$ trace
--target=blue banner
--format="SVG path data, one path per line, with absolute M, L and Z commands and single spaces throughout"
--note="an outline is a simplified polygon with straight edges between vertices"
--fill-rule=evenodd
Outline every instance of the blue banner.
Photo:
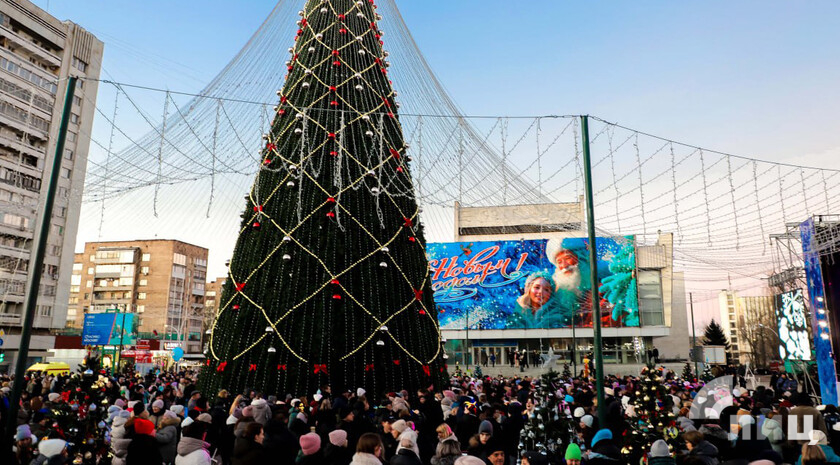
M 556 328 L 592 326 L 592 312 L 590 274 L 590 254 L 588 240 L 583 238 L 486 242 L 432 243 L 427 245 L 434 296 L 439 312 L 438 318 L 443 329 L 505 329 Z M 602 324 L 606 327 L 639 326 L 634 236 L 612 238 L 596 238 L 596 260 Z
M 82 345 L 134 345 L 136 342 L 136 331 L 134 314 L 128 313 L 89 313 L 85 315 L 82 336 Z
M 800 224 L 800 230 L 803 248 L 803 258 L 808 287 L 810 302 L 812 303 L 811 320 L 812 331 L 817 362 L 822 404 L 827 405 L 836 405 L 838 400 L 836 368 L 832 350 L 831 337 L 824 303 L 825 299 L 823 278 L 819 253 L 814 249 L 815 243 L 815 229 L 814 218 L 810 219 Z

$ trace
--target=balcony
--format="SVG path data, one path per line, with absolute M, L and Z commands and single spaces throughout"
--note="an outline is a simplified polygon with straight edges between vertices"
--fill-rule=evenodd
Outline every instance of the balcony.
M 5 37 L 11 45 L 24 49 L 29 55 L 42 61 L 49 65 L 57 68 L 60 67 L 61 62 L 58 56 L 51 53 L 45 50 L 41 47 L 22 37 L 8 27 L 0 25 L 0 37 Z
M 6 134 L 0 133 L 0 146 L 6 147 L 12 150 L 18 151 L 38 158 L 42 161 L 46 156 L 46 151 L 29 145 Z

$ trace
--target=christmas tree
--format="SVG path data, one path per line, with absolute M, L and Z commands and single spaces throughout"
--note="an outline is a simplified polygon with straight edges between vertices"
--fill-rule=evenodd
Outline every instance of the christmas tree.
M 689 362 L 686 362 L 683 368 L 682 377 L 682 379 L 686 381 L 690 381 L 693 379 L 693 375 L 691 365 Z
M 662 368 L 655 369 L 651 364 L 640 373 L 639 382 L 631 399 L 634 415 L 629 420 L 630 428 L 625 437 L 625 444 L 622 450 L 626 463 L 638 463 L 644 454 L 657 439 L 664 439 L 674 447 L 679 431 L 676 426 L 676 416 L 673 412 L 673 400 L 669 394 L 662 375 Z
M 300 14 L 299 26 L 287 65 L 288 71 L 270 131 L 265 134 L 260 169 L 249 192 L 236 245 L 209 341 L 208 358 L 200 378 L 201 391 L 212 393 L 221 388 L 238 391 L 247 386 L 268 393 L 310 394 L 327 383 L 335 390 L 362 387 L 373 393 L 433 386 L 440 388 L 445 374 L 439 330 L 429 279 L 424 236 L 410 171 L 408 155 L 397 113 L 396 91 L 391 86 L 376 6 L 373 1 L 309 0 Z
M 562 380 L 556 371 L 552 370 L 542 375 L 540 382 L 535 385 L 534 399 L 535 407 L 533 412 L 528 414 L 525 424 L 520 433 L 519 451 L 537 451 L 547 456 L 553 460 L 564 452 L 566 447 L 571 441 L 574 435 L 575 420 L 567 416 L 561 409 L 562 405 L 561 400 L 556 395 L 557 388 L 562 385 Z

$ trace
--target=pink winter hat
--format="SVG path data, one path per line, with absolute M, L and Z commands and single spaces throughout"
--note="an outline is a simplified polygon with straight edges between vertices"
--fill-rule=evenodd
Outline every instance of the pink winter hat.
M 341 429 L 337 429 L 329 433 L 329 440 L 331 444 L 335 446 L 340 447 L 344 446 L 347 441 L 347 432 Z
M 312 455 L 316 453 L 320 450 L 321 444 L 321 440 L 319 435 L 315 433 L 308 433 L 302 436 L 301 436 L 299 440 L 302 451 L 304 455 Z

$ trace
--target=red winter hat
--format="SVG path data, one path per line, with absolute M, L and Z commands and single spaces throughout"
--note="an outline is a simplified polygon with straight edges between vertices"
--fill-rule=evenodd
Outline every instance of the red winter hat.
M 154 432 L 155 428 L 154 424 L 150 421 L 145 419 L 140 418 L 136 418 L 134 424 L 135 433 L 141 435 L 146 435 L 155 436 Z

